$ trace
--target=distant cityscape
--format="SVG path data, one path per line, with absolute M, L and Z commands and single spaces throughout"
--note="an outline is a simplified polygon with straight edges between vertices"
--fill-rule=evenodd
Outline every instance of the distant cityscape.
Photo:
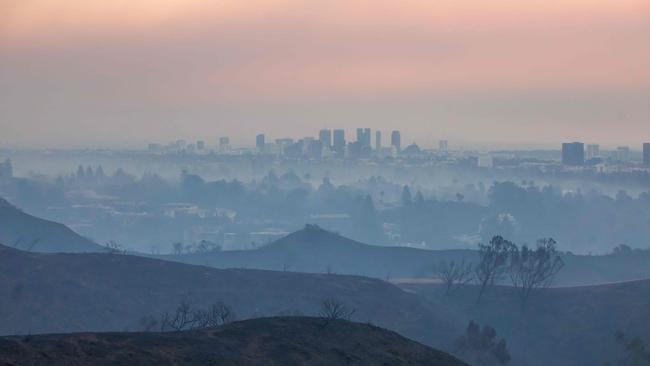
M 344 129 L 321 129 L 316 137 L 308 136 L 301 139 L 277 138 L 270 143 L 264 133 L 255 135 L 255 148 L 236 147 L 232 146 L 229 137 L 221 137 L 211 148 L 203 139 L 193 143 L 183 140 L 179 140 L 166 144 L 152 143 L 148 145 L 148 151 L 157 154 L 175 153 L 200 154 L 221 154 L 230 155 L 253 154 L 292 159 L 312 159 L 317 160 L 340 159 L 407 158 L 424 158 L 428 156 L 447 157 L 463 157 L 471 159 L 475 162 L 475 166 L 488 168 L 494 166 L 494 160 L 508 155 L 505 151 L 470 154 L 466 151 L 452 151 L 448 140 L 439 140 L 437 144 L 438 148 L 433 150 L 426 150 L 413 143 L 403 147 L 400 130 L 394 130 L 390 133 L 389 144 L 384 144 L 382 131 L 378 130 L 374 131 L 374 145 L 372 141 L 372 130 L 368 128 L 357 128 L 354 141 L 347 141 Z M 650 166 L 650 143 L 642 143 L 640 156 L 629 146 L 619 146 L 614 150 L 602 150 L 599 144 L 585 144 L 581 142 L 562 143 L 561 150 L 561 164 L 575 169 L 580 167 L 593 169 L 605 173 L 608 169 L 637 168 L 641 165 L 646 167 Z

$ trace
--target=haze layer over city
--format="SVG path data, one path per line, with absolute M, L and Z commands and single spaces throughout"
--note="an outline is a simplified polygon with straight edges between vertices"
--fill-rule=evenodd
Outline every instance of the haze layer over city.
M 266 365 L 649 365 L 650 332 L 650 4 L 644 0 L 418 1 L 137 0 L 91 1 L 10 0 L 0 3 L 0 315 L 0 364 L 22 365 L 237 364 Z

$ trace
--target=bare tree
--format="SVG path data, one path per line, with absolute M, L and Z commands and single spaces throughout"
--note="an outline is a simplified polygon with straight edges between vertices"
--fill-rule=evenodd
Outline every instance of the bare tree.
M 525 245 L 518 249 L 517 248 L 511 253 L 510 268 L 510 277 L 513 285 L 518 291 L 521 303 L 522 310 L 524 310 L 532 293 L 536 289 L 550 286 L 555 276 L 563 267 L 564 263 L 556 249 L 556 243 L 552 238 L 538 240 L 537 245 L 535 249 L 530 249 Z
M 193 309 L 186 302 L 182 302 L 173 313 L 165 312 L 161 314 L 159 323 L 161 331 L 171 330 L 175 331 L 179 331 L 195 329 L 201 329 L 210 327 L 214 327 L 230 323 L 236 320 L 236 316 L 231 306 L 219 301 L 212 305 L 206 309 Z
M 500 236 L 494 236 L 488 244 L 479 244 L 479 254 L 480 258 L 478 263 L 474 269 L 476 280 L 479 286 L 479 292 L 476 303 L 479 303 L 487 287 L 492 286 L 502 278 L 508 269 L 508 261 L 512 253 L 516 247 L 513 243 Z
M 333 298 L 329 298 L 322 300 L 320 309 L 319 314 L 320 317 L 327 320 L 337 320 L 342 319 L 349 320 L 356 311 L 356 309 L 351 309 L 337 299 Z
M 209 307 L 208 312 L 210 314 L 211 324 L 208 326 L 216 326 L 230 323 L 236 320 L 236 315 L 231 306 L 228 305 L 220 301 L 217 302 Z
M 462 286 L 467 284 L 474 279 L 473 267 L 471 263 L 467 263 L 463 260 L 460 262 L 453 261 L 441 261 L 434 269 L 435 273 L 445 286 L 445 294 L 448 296 L 457 290 Z
M 169 328 L 175 331 L 180 331 L 185 330 L 192 329 L 197 322 L 196 314 L 186 302 L 182 302 L 176 309 L 174 313 L 170 315 L 170 314 L 166 312 L 162 314 L 161 319 L 161 332 Z

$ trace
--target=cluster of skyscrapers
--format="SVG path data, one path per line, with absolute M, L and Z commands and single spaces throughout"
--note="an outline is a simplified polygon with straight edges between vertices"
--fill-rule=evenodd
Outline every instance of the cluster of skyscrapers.
M 599 145 L 595 144 L 590 144 L 586 146 L 580 142 L 562 143 L 562 162 L 564 165 L 575 166 L 585 165 L 588 162 L 597 162 L 603 159 L 602 158 Z M 625 162 L 630 160 L 631 152 L 629 146 L 620 146 L 613 152 L 611 157 L 618 161 Z M 643 143 L 643 164 L 650 167 L 650 143 Z
M 286 138 L 276 139 L 273 144 L 267 143 L 264 133 L 256 136 L 256 150 L 261 153 L 274 153 L 289 157 L 308 157 L 312 158 L 329 157 L 345 157 L 358 158 L 369 157 L 374 154 L 387 155 L 392 155 L 399 154 L 402 148 L 401 143 L 401 134 L 399 130 L 392 131 L 390 138 L 390 146 L 384 147 L 382 143 L 382 134 L 380 130 L 375 131 L 374 138 L 374 147 L 372 144 L 372 132 L 370 128 L 356 128 L 356 140 L 349 142 L 346 141 L 345 130 L 341 129 L 323 129 L 319 131 L 317 139 L 311 137 L 307 137 L 297 140 Z

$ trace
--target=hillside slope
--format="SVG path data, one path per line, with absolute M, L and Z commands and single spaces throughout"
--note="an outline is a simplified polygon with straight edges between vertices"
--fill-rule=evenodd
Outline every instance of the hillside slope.
M 354 320 L 373 323 L 399 332 L 409 337 L 425 342 L 446 342 L 456 335 L 456 329 L 445 320 L 444 316 L 416 296 L 405 292 L 384 281 L 360 277 L 251 270 L 224 270 L 124 255 L 99 253 L 77 254 L 54 254 L 28 253 L 0 246 L 0 314 L 4 315 L 0 327 L 0 334 L 28 334 L 60 332 L 137 330 L 143 316 L 157 316 L 163 312 L 173 310 L 183 301 L 194 307 L 205 307 L 218 301 L 225 302 L 233 307 L 239 318 L 259 317 L 287 313 L 311 315 L 319 311 L 323 299 L 335 298 L 352 308 L 357 309 Z
M 344 321 L 323 322 L 320 318 L 264 318 L 234 323 L 214 329 L 186 332 L 158 333 L 115 333 L 52 335 L 0 338 L 0 364 L 11 364 L 27 366 L 44 364 L 53 365 L 208 365 L 396 365 L 461 366 L 465 364 L 448 355 L 407 339 L 395 333 L 374 326 Z
M 230 251 L 165 256 L 162 258 L 189 263 L 207 265 L 219 268 L 252 268 L 274 270 L 288 269 L 294 271 L 317 273 L 331 272 L 336 273 L 361 275 L 379 278 L 425 276 L 430 275 L 432 265 L 444 259 L 474 258 L 476 254 L 472 251 L 460 250 L 434 251 L 410 248 L 378 246 L 361 243 L 315 226 L 308 225 L 304 228 L 256 250 Z
M 444 294 L 444 290 L 440 285 L 402 284 L 401 287 L 410 292 L 418 294 L 437 306 L 444 307 L 455 323 L 466 324 L 471 320 L 494 326 L 500 336 L 504 336 L 513 355 L 526 360 L 526 364 L 533 366 L 551 365 L 584 366 L 601 365 L 613 359 L 618 349 L 614 336 L 615 332 L 621 331 L 633 337 L 638 335 L 650 343 L 650 279 L 607 285 L 545 289 L 533 294 L 525 311 L 521 311 L 518 293 L 511 287 L 497 287 L 489 289 L 480 304 L 476 306 L 477 286 L 466 286 L 448 298 Z
M 256 250 L 215 252 L 178 255 L 164 255 L 159 258 L 187 263 L 204 265 L 220 268 L 249 268 L 275 270 L 288 270 L 313 273 L 324 273 L 328 272 L 359 275 L 385 279 L 421 277 L 433 277 L 433 267 L 443 261 L 462 261 L 473 262 L 478 259 L 478 252 L 474 250 L 425 250 L 412 248 L 379 246 L 364 244 L 314 226 L 309 225 L 304 228 Z M 563 259 L 566 265 L 558 275 L 554 285 L 561 286 L 577 286 L 636 280 L 650 277 L 650 251 L 635 251 L 627 254 L 594 256 L 563 254 Z
M 14 206 L 4 199 L 0 198 L 0 242 L 19 249 L 40 252 L 97 252 L 104 249 L 90 240 L 79 235 L 69 228 L 62 224 L 38 218 L 25 213 Z

